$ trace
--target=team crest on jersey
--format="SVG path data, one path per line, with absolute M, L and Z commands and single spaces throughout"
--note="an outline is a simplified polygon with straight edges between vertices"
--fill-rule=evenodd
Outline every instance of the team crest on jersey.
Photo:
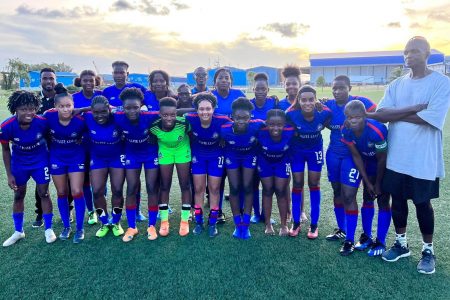
M 178 139 L 178 141 L 181 141 L 183 138 L 183 136 L 179 136 Z
M 75 132 L 73 132 L 70 136 L 74 138 L 77 137 L 77 133 Z
M 93 134 L 96 134 L 96 131 L 95 130 L 91 130 L 92 135 Z
M 37 133 L 36 138 L 37 140 L 38 138 L 38 140 L 42 138 L 42 134 L 41 133 Z
M 118 131 L 116 130 L 114 130 L 112 134 L 113 137 L 117 137 L 118 135 Z
M 159 151 L 158 156 L 160 159 L 164 157 L 163 156 L 162 152 L 160 152 Z
M 194 131 L 194 132 L 191 133 L 195 136 L 198 136 L 198 133 Z
M 367 145 L 369 148 L 373 148 L 374 147 L 374 143 L 369 141 Z
M 50 131 L 53 135 L 55 132 L 52 128 Z
M 147 135 L 148 131 L 148 129 L 145 129 L 143 132 L 144 135 Z
M 318 124 L 317 129 L 319 131 L 321 131 L 323 129 L 323 125 L 322 124 Z
M 13 140 L 17 142 L 21 141 L 19 140 L 21 139 L 17 137 L 16 136 Z
M 256 137 L 255 136 L 251 136 L 250 138 L 250 142 L 253 143 L 256 139 Z
M 235 143 L 236 142 L 232 140 L 230 141 L 229 142 L 230 145 L 234 145 Z
M 214 133 L 212 137 L 215 139 L 219 137 L 219 133 L 215 132 Z
M 266 146 L 262 146 L 263 151 L 264 150 L 268 150 L 268 147 Z
M 192 163 L 197 163 L 197 159 L 196 156 L 192 156 Z
M 289 145 L 286 144 L 283 149 L 285 151 L 289 149 Z

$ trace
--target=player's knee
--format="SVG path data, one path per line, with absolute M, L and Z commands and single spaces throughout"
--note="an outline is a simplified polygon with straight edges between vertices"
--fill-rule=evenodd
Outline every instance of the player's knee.
M 270 197 L 273 195 L 274 191 L 274 187 L 272 186 L 268 187 L 263 187 L 262 192 L 263 196 Z
M 304 180 L 293 180 L 293 188 L 298 189 L 302 189 L 304 185 Z
M 97 188 L 93 189 L 93 195 L 94 199 L 99 199 L 105 195 L 105 189 L 103 188 Z
M 390 208 L 390 199 L 389 194 L 383 194 L 378 197 L 377 202 L 379 209 L 384 210 L 389 210 Z
M 287 193 L 286 192 L 286 188 L 284 187 L 279 187 L 275 186 L 274 189 L 275 193 L 277 197 L 277 198 L 286 197 Z
M 253 193 L 254 187 L 253 189 L 253 184 L 247 184 L 249 185 L 245 185 L 243 186 L 243 190 L 244 194 L 248 195 L 249 194 Z
M 230 194 L 234 196 L 238 196 L 239 194 L 239 188 L 238 186 L 230 185 Z
M 132 196 L 136 194 L 137 194 L 139 185 L 137 184 L 139 183 L 127 183 L 127 196 Z
M 205 193 L 206 189 L 206 186 L 203 184 L 195 184 L 194 186 L 194 190 L 195 194 L 201 194 Z M 209 189 L 209 193 L 211 194 L 211 189 Z
M 333 194 L 334 198 L 338 198 L 341 197 L 341 185 L 338 183 L 332 183 Z

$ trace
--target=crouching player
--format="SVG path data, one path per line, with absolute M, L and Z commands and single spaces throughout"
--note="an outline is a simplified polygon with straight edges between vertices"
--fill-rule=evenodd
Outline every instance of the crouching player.
M 2 145 L 2 153 L 9 187 L 14 190 L 13 215 L 12 213 L 15 229 L 15 233 L 3 243 L 4 247 L 10 246 L 26 236 L 23 231 L 24 209 L 24 199 L 26 194 L 27 182 L 31 176 L 36 183 L 37 189 L 41 201 L 45 226 L 45 236 L 47 244 L 55 241 L 56 237 L 52 229 L 52 203 L 49 195 L 48 188 L 50 179 L 48 167 L 48 152 L 45 137 L 47 130 L 47 120 L 35 114 L 40 105 L 40 101 L 34 94 L 23 91 L 16 91 L 9 97 L 7 107 L 13 116 L 4 121 L 1 125 L 0 130 L 0 142 Z M 9 144 L 12 141 L 12 154 Z
M 122 215 L 123 201 L 123 187 L 125 176 L 125 158 L 122 140 L 122 134 L 118 125 L 114 122 L 114 118 L 110 111 L 109 102 L 104 96 L 95 96 L 91 102 L 91 111 L 84 114 L 85 121 L 88 129 L 90 156 L 90 167 L 91 183 L 93 190 L 94 202 L 97 214 L 102 224 L 101 228 L 95 233 L 97 237 L 102 238 L 109 232 L 110 228 L 105 192 L 108 177 L 108 173 L 110 177 L 112 196 L 112 231 L 115 236 L 121 236 L 124 232 L 120 224 L 120 219 Z
M 287 193 L 290 175 L 290 167 L 289 158 L 287 152 L 289 148 L 290 141 L 294 134 L 294 128 L 286 124 L 286 116 L 284 111 L 277 109 L 272 109 L 267 112 L 266 126 L 259 131 L 258 138 L 259 145 L 258 162 L 258 169 L 262 184 L 262 198 L 264 217 L 266 229 L 264 234 L 275 235 L 271 222 L 272 200 L 273 193 L 276 194 L 279 210 L 281 227 L 279 233 L 280 236 L 287 236 L 289 232 L 287 225 L 288 201 L 288 195 Z
M 182 204 L 181 217 L 179 232 L 180 236 L 185 236 L 189 234 L 189 218 L 190 214 L 192 197 L 190 183 L 190 174 L 191 151 L 188 133 L 190 129 L 189 123 L 182 117 L 177 117 L 177 101 L 171 97 L 164 97 L 159 102 L 160 109 L 159 113 L 160 119 L 154 122 L 150 128 L 150 132 L 158 138 L 158 155 L 161 179 L 159 212 L 161 222 L 159 234 L 166 237 L 169 233 L 168 208 L 174 165 L 176 165 L 178 180 L 181 192 L 181 200 Z
M 346 126 L 342 130 L 342 141 L 346 144 L 350 151 L 354 162 L 363 180 L 364 188 L 364 206 L 373 206 L 373 201 L 377 197 L 378 207 L 378 219 L 377 236 L 374 242 L 372 239 L 372 225 L 373 215 L 369 218 L 364 218 L 362 223 L 363 227 L 363 232 L 362 237 L 355 248 L 362 251 L 369 247 L 368 256 L 379 256 L 385 251 L 386 237 L 390 225 L 391 215 L 391 211 L 389 201 L 390 195 L 381 190 L 381 184 L 386 168 L 387 146 L 387 128 L 382 124 L 374 120 L 367 119 L 365 106 L 360 100 L 353 100 L 345 106 Z M 359 187 L 344 186 L 343 192 L 346 204 L 351 206 L 350 209 L 357 212 L 356 195 Z M 341 254 L 346 255 L 352 254 L 351 247 L 346 247 L 347 251 L 341 251 Z M 351 242 L 348 239 L 344 244 L 343 249 Z M 347 200 L 352 200 L 350 204 Z

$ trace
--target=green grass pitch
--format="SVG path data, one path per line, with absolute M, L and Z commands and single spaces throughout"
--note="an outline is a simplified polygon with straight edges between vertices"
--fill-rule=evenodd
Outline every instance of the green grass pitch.
M 175 179 L 172 187 L 171 204 L 176 210 L 171 217 L 171 235 L 151 242 L 146 239 L 146 223 L 137 224 L 140 233 L 133 242 L 126 244 L 111 234 L 102 239 L 96 239 L 95 232 L 99 227 L 86 225 L 86 240 L 77 246 L 70 241 L 58 241 L 50 245 L 45 244 L 43 228 L 35 229 L 30 227 L 34 217 L 34 185 L 30 183 L 26 199 L 25 224 L 26 239 L 13 246 L 0 249 L 0 299 L 24 298 L 87 299 L 119 299 L 123 298 L 178 299 L 339 299 L 385 298 L 396 299 L 450 299 L 450 254 L 448 201 L 450 194 L 448 177 L 441 182 L 441 197 L 433 202 L 435 210 L 435 247 L 437 258 L 436 274 L 429 276 L 416 273 L 416 263 L 420 257 L 421 239 L 415 216 L 414 206 L 410 203 L 410 213 L 408 235 L 412 256 L 394 263 L 387 263 L 378 258 L 370 258 L 364 253 L 355 253 L 350 257 L 339 257 L 339 243 L 326 241 L 324 236 L 333 230 L 335 222 L 332 206 L 332 193 L 324 170 L 322 180 L 322 204 L 318 240 L 311 241 L 306 238 L 307 224 L 303 228 L 299 238 L 290 238 L 264 235 L 264 224 L 251 225 L 252 239 L 247 241 L 235 240 L 231 237 L 233 226 L 231 220 L 219 227 L 220 235 L 210 240 L 207 235 L 179 237 L 178 232 L 180 205 L 179 190 Z M 8 188 L 3 164 L 0 168 L 0 240 L 3 241 L 13 233 L 13 225 L 11 217 L 12 191 Z M 352 94 L 366 96 L 378 103 L 383 94 L 383 88 L 371 89 L 355 87 Z M 444 131 L 446 169 L 450 171 L 450 121 L 448 118 Z M 56 205 L 54 205 L 54 228 L 57 235 L 63 230 Z M 7 115 L 4 93 L 0 100 L 0 119 L 5 119 Z M 330 88 L 325 88 L 323 92 L 318 88 L 319 96 L 331 96 Z M 269 94 L 283 95 L 283 91 L 274 89 Z M 225 202 L 224 207 L 226 214 L 230 216 L 229 204 Z M 388 245 L 393 242 L 393 229 L 391 228 Z M 308 193 L 306 188 L 306 211 L 309 211 Z M 327 129 L 323 134 L 326 142 L 330 138 Z M 52 199 L 55 200 L 55 188 L 51 186 Z M 142 204 L 142 211 L 146 214 L 146 200 Z M 277 209 L 274 204 L 274 218 L 278 219 Z M 125 229 L 127 220 L 122 220 Z M 357 236 L 361 229 L 359 224 Z

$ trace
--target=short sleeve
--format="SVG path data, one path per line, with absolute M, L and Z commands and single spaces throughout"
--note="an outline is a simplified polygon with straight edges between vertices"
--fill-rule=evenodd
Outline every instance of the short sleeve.
M 3 144 L 8 144 L 11 138 L 10 134 L 9 129 L 8 123 L 6 123 L 10 120 L 7 120 L 1 124 L 0 129 L 0 143 Z
M 343 127 L 341 131 L 341 140 L 344 144 L 349 145 L 355 144 L 352 138 L 351 130 L 345 127 Z
M 389 85 L 386 89 L 383 97 L 379 103 L 378 106 L 377 110 L 379 110 L 385 108 L 394 108 L 396 107 L 395 102 L 395 97 L 394 93 L 396 80 L 395 82 Z

